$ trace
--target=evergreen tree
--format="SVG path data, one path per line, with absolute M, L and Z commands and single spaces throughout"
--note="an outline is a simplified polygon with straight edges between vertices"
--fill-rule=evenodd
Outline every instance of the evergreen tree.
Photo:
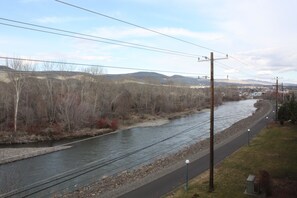
M 291 121 L 292 123 L 296 123 L 297 119 L 297 102 L 295 94 L 293 93 L 292 95 L 288 96 L 286 101 L 280 108 L 278 112 L 278 117 L 282 125 L 284 121 L 292 120 Z

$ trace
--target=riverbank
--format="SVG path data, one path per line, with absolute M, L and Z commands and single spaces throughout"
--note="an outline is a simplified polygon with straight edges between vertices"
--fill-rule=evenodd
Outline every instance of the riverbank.
M 66 139 L 83 138 L 75 141 L 70 141 L 67 143 L 58 146 L 48 147 L 25 147 L 25 143 L 44 142 L 53 140 L 48 137 L 50 136 L 43 136 L 29 135 L 25 133 L 19 132 L 17 138 L 14 138 L 14 142 L 11 142 L 11 132 L 1 133 L 0 144 L 3 143 L 10 145 L 11 143 L 18 144 L 24 144 L 24 147 L 18 148 L 0 148 L 0 165 L 3 164 L 41 155 L 66 149 L 70 148 L 72 147 L 68 145 L 78 142 L 87 140 L 91 138 L 95 138 L 98 136 L 107 135 L 110 133 L 116 133 L 123 130 L 134 128 L 145 127 L 160 126 L 166 124 L 170 122 L 170 120 L 179 118 L 183 117 L 199 112 L 194 110 L 187 110 L 187 111 L 175 113 L 167 114 L 160 115 L 156 117 L 152 116 L 148 116 L 144 119 L 135 118 L 135 117 L 128 122 L 122 124 L 118 130 L 114 131 L 110 129 L 85 129 L 78 131 L 70 136 L 65 135 L 65 137 L 55 138 L 53 139 Z
M 50 147 L 32 148 L 1 148 L 0 151 L 0 165 L 3 164 L 16 161 L 19 160 L 37 156 L 42 155 L 49 153 L 58 151 L 70 148 L 72 146 L 53 146 L 55 147 Z
M 68 140 L 80 138 L 86 138 L 105 135 L 111 133 L 117 132 L 123 130 L 139 127 L 146 127 L 159 126 L 167 123 L 171 120 L 176 119 L 190 115 L 201 111 L 202 110 L 189 109 L 181 112 L 169 113 L 164 113 L 157 115 L 148 115 L 150 114 L 137 115 L 135 114 L 130 116 L 129 119 L 123 120 L 118 121 L 115 128 L 116 129 L 106 128 L 99 129 L 95 128 L 86 128 L 70 132 L 53 133 L 50 128 L 43 130 L 37 134 L 32 134 L 22 131 L 13 132 L 9 131 L 0 131 L 0 145 L 23 144 L 42 142 L 46 142 L 64 140 Z
M 114 176 L 101 178 L 99 181 L 89 186 L 77 189 L 73 192 L 69 194 L 65 195 L 57 195 L 57 197 L 89 197 L 93 196 L 108 197 L 115 197 L 120 195 L 123 193 L 137 188 L 144 184 L 154 180 L 173 171 L 182 166 L 184 166 L 184 159 L 187 158 L 191 159 L 196 158 L 202 155 L 206 152 L 209 144 L 209 142 L 207 139 L 185 148 L 174 154 L 157 159 L 152 163 L 141 166 L 131 170 L 125 171 Z M 225 142 L 228 142 L 228 138 L 233 138 L 238 135 L 246 131 L 250 127 L 254 124 L 260 119 L 266 116 L 268 112 L 270 112 L 272 108 L 271 104 L 267 101 L 259 101 L 256 105 L 257 109 L 255 113 L 251 116 L 240 121 L 236 123 L 229 128 L 221 132 L 215 136 L 215 140 L 216 144 L 221 144 Z

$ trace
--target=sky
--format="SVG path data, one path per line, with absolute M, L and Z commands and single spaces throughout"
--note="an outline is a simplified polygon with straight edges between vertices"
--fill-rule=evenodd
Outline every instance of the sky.
M 214 72 L 217 79 L 247 79 L 263 80 L 273 82 L 278 76 L 281 83 L 297 83 L 297 0 L 220 0 L 111 0 L 62 0 L 65 2 L 125 21 L 189 42 L 187 43 L 174 39 L 124 23 L 60 3 L 54 0 L 1 0 L 0 5 L 1 9 L 0 20 L 0 56 L 70 62 L 100 65 L 105 74 L 138 72 L 142 69 L 159 72 L 167 75 L 210 76 L 210 65 L 208 61 L 198 63 L 198 57 L 205 56 L 210 57 L 210 52 L 214 52 L 214 58 L 225 58 L 227 53 L 229 58 L 215 61 Z M 32 26 L 16 23 L 8 20 L 17 21 L 89 35 L 98 37 L 90 40 L 68 37 L 13 27 L 8 25 L 23 26 L 33 28 Z M 99 42 L 99 37 L 116 40 L 191 54 L 192 58 L 173 54 L 146 50 Z M 83 71 L 86 66 L 74 66 L 66 69 Z M 4 60 L 0 58 L 0 64 L 5 64 Z M 127 69 L 121 69 L 112 67 L 121 67 Z

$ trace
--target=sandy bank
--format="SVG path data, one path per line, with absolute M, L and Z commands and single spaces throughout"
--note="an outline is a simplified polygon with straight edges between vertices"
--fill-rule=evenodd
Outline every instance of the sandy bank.
M 50 147 L 32 148 L 4 148 L 0 149 L 0 164 L 2 164 L 12 162 L 19 160 L 37 156 L 45 154 L 62 150 L 70 148 L 72 146 L 53 146 L 55 147 Z

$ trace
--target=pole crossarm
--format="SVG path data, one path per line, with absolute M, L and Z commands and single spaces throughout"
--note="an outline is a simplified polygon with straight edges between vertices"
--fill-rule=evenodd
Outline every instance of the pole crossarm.
M 201 57 L 205 59 L 200 59 L 202 58 L 198 57 L 198 62 L 204 62 L 211 61 L 211 58 L 208 58 L 207 56 L 203 56 Z M 213 58 L 213 61 L 221 60 L 228 59 L 228 54 L 226 54 L 226 57 L 218 58 Z

